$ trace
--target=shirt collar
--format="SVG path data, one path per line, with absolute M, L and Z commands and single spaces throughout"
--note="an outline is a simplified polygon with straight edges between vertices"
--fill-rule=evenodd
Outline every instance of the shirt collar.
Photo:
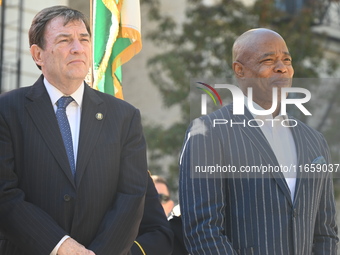
M 64 94 L 54 86 L 50 83 L 48 81 L 44 76 L 44 84 L 47 91 L 49 95 L 53 106 L 55 106 L 60 97 L 64 96 Z M 82 105 L 83 96 L 84 90 L 84 81 L 75 92 L 70 95 L 78 105 L 80 108 Z
M 256 119 L 269 119 L 267 118 L 273 119 L 272 114 L 266 115 L 261 115 L 253 114 L 251 111 L 251 113 L 255 120 Z M 274 119 L 284 119 L 288 119 L 288 118 L 287 114 L 283 115 L 284 114 L 278 114 Z M 253 106 L 256 110 L 266 110 L 263 108 L 259 105 L 253 101 L 252 100 Z M 244 104 L 247 108 L 249 111 L 248 102 L 248 97 L 244 95 Z

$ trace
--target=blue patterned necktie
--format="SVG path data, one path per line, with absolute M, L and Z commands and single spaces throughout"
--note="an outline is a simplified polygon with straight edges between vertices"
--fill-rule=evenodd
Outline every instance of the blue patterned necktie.
M 75 163 L 73 147 L 72 136 L 70 126 L 67 118 L 66 111 L 66 107 L 74 100 L 73 98 L 69 96 L 68 97 L 62 96 L 57 102 L 57 110 L 56 115 L 61 133 L 68 158 L 71 169 L 73 176 L 75 176 Z

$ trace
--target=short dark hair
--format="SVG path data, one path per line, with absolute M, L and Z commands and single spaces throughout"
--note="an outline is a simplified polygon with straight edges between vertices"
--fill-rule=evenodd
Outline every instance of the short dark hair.
M 77 21 L 75 20 L 83 21 L 90 36 L 91 34 L 89 23 L 86 18 L 84 14 L 77 10 L 70 8 L 66 6 L 55 6 L 49 7 L 44 9 L 37 13 L 32 22 L 31 26 L 29 30 L 29 45 L 31 46 L 34 44 L 38 45 L 40 48 L 44 49 L 45 45 L 45 29 L 47 24 L 53 19 L 57 17 L 64 17 L 64 25 L 68 24 L 71 21 Z

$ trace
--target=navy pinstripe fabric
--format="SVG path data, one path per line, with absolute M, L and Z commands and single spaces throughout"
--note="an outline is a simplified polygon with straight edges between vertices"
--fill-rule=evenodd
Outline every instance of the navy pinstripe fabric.
M 193 255 L 200 255 L 209 254 L 214 255 L 237 254 L 282 255 L 293 254 L 297 255 L 316 254 L 336 254 L 337 228 L 335 221 L 335 208 L 331 175 L 327 173 L 319 175 L 298 173 L 294 202 L 290 196 L 290 192 L 282 173 L 275 173 L 255 174 L 245 173 L 241 175 L 230 173 L 212 174 L 195 172 L 197 166 L 235 166 L 237 170 L 242 166 L 279 165 L 274 154 L 260 129 L 241 125 L 219 125 L 213 127 L 212 119 L 225 119 L 241 123 L 253 118 L 247 109 L 245 116 L 232 115 L 232 104 L 211 114 L 194 121 L 188 129 L 180 161 L 180 202 L 183 220 L 185 240 L 188 251 Z M 328 147 L 322 135 L 299 121 L 297 126 L 291 129 L 296 144 L 298 161 L 299 165 L 310 164 L 317 158 L 321 156 L 330 163 Z

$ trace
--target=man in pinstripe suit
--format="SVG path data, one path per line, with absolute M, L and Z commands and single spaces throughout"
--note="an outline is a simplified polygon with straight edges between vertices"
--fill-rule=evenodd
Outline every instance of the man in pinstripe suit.
M 335 207 L 332 178 L 329 172 L 314 174 L 297 171 L 268 171 L 260 173 L 244 172 L 244 169 L 263 167 L 281 169 L 280 166 L 305 166 L 325 164 L 331 167 L 328 147 L 323 135 L 297 120 L 290 128 L 281 125 L 282 121 L 287 121 L 288 116 L 280 114 L 280 93 L 278 93 L 278 103 L 271 115 L 262 116 L 251 113 L 248 109 L 247 88 L 253 88 L 252 105 L 259 110 L 269 110 L 273 104 L 272 95 L 272 88 L 289 87 L 294 73 L 288 49 L 282 37 L 272 30 L 260 28 L 247 31 L 236 40 L 233 47 L 233 69 L 239 85 L 245 97 L 245 115 L 234 115 L 232 104 L 193 121 L 188 129 L 180 158 L 180 202 L 186 247 L 191 255 L 216 255 L 235 254 L 279 255 L 336 254 L 338 240 L 335 219 Z M 216 118 L 239 124 L 231 125 L 214 125 Z M 271 119 L 270 125 L 264 119 Z M 252 125 L 242 125 L 251 121 Z
M 84 81 L 89 69 L 91 56 L 91 35 L 89 26 L 83 14 L 65 6 L 54 6 L 43 10 L 35 16 L 29 33 L 32 58 L 43 73 L 33 86 L 17 89 L 0 96 L 0 255 L 87 255 L 130 254 L 131 246 L 134 254 L 143 254 L 145 250 L 157 255 L 156 250 L 169 255 L 172 249 L 172 233 L 158 199 L 158 195 L 151 178 L 147 172 L 145 139 L 143 135 L 139 111 L 128 103 L 90 88 Z M 68 141 L 73 145 L 73 155 L 76 165 L 73 173 L 70 157 L 56 115 L 60 109 L 58 101 L 62 96 L 71 96 L 73 100 L 66 108 L 66 120 L 63 127 L 69 122 L 71 134 Z M 138 232 L 143 235 L 133 245 Z

